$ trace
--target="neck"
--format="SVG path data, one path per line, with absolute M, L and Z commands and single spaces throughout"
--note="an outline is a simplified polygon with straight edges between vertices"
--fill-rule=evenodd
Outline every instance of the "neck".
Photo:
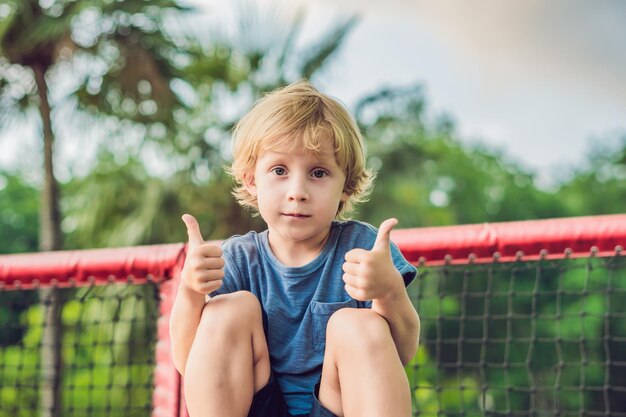
M 273 254 L 282 264 L 288 267 L 299 267 L 305 265 L 315 259 L 322 250 L 330 234 L 330 228 L 325 233 L 318 235 L 304 241 L 293 241 L 280 236 L 276 233 L 269 230 L 268 235 L 268 241 Z

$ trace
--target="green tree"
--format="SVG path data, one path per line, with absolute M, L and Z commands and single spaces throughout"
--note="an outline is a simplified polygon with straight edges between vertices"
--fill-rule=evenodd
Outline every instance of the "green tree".
M 534 186 L 534 177 L 506 158 L 504 154 L 483 147 L 465 145 L 459 139 L 452 120 L 444 115 L 433 121 L 427 117 L 427 105 L 420 86 L 406 88 L 386 89 L 361 100 L 356 109 L 356 117 L 365 135 L 369 156 L 368 165 L 379 173 L 370 201 L 362 206 L 359 217 L 376 225 L 391 215 L 398 217 L 402 227 L 430 226 L 473 223 L 489 221 L 505 221 L 563 216 L 566 212 L 557 197 Z
M 31 252 L 37 250 L 38 212 L 37 189 L 23 180 L 21 175 L 0 171 L 0 254 L 26 252 Z
M 53 88 L 61 75 L 73 71 L 75 86 L 68 102 L 92 115 L 108 114 L 115 118 L 144 123 L 158 123 L 163 127 L 168 127 L 171 111 L 182 104 L 169 84 L 179 72 L 173 61 L 181 58 L 179 44 L 165 30 L 164 17 L 167 12 L 180 13 L 183 9 L 171 1 L 165 0 L 148 3 L 138 0 L 122 2 L 64 0 L 49 2 L 7 0 L 3 5 L 8 12 L 0 20 L 0 114 L 13 114 L 37 109 L 42 128 L 44 170 L 39 219 L 39 246 L 41 250 L 57 250 L 62 248 L 61 217 L 59 205 L 59 189 L 53 164 L 55 133 L 53 127 L 53 117 L 58 103 L 52 99 Z M 42 390 L 41 397 L 43 416 L 58 416 L 61 412 L 60 390 L 62 362 L 60 346 L 62 338 L 59 318 L 60 304 L 57 288 L 47 288 L 40 291 L 46 307 L 42 351 Z
M 44 171 L 40 210 L 40 250 L 56 250 L 62 248 L 61 221 L 58 186 L 53 165 L 55 135 L 53 126 L 54 110 L 59 103 L 51 100 L 52 87 L 69 71 L 74 72 L 76 84 L 71 99 L 76 107 L 94 114 L 109 114 L 121 119 L 128 119 L 145 123 L 168 123 L 170 111 L 181 103 L 170 87 L 170 81 L 179 73 L 174 64 L 179 48 L 173 38 L 166 33 L 163 20 L 167 11 L 178 12 L 183 10 L 170 0 L 147 3 L 138 0 L 122 2 L 78 1 L 60 1 L 43 3 L 33 0 L 3 2 L 9 11 L 0 21 L 0 102 L 3 114 L 14 114 L 37 109 L 42 128 Z M 90 69 L 81 73 L 81 65 Z
M 264 93 L 297 79 L 313 77 L 329 64 L 356 21 L 353 17 L 339 22 L 305 47 L 296 47 L 303 22 L 303 13 L 296 13 L 286 18 L 262 11 L 251 5 L 240 12 L 239 31 L 230 39 L 217 36 L 208 44 L 197 43 L 192 45 L 192 58 L 184 70 L 184 77 L 192 88 L 187 93 L 189 106 L 172 114 L 177 127 L 170 140 L 160 143 L 156 152 L 163 163 L 173 167 L 172 172 L 157 178 L 146 169 L 142 158 L 121 158 L 103 152 L 95 170 L 83 178 L 71 181 L 66 187 L 69 229 L 68 244 L 76 247 L 130 245 L 184 241 L 185 229 L 180 219 L 181 214 L 188 211 L 196 214 L 206 238 L 217 239 L 263 227 L 260 218 L 253 218 L 241 208 L 231 196 L 232 180 L 224 173 L 224 166 L 230 159 L 230 131 L 237 120 Z
M 626 198 L 626 133 L 620 136 L 610 137 L 597 143 L 590 149 L 590 155 L 586 164 L 573 170 L 571 178 L 563 183 L 556 192 L 557 196 L 562 199 L 567 209 L 567 214 L 573 216 L 579 215 L 610 214 L 624 213 L 625 209 L 624 202 Z

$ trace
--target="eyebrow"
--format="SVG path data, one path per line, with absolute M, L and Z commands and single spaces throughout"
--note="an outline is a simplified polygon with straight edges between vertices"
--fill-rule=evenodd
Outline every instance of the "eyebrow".
M 335 158 L 334 154 L 329 152 L 321 153 L 316 154 L 316 159 L 315 163 L 319 163 L 327 165 L 333 165 L 339 167 L 339 165 Z M 271 155 L 271 161 L 282 160 L 284 159 L 289 160 L 291 157 L 292 153 L 286 152 L 282 152 L 270 150 L 265 151 Z

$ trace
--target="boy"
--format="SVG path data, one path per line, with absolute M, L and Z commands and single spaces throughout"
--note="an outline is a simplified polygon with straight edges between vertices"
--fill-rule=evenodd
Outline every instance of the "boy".
M 313 88 L 308 82 L 300 81 L 272 93 L 256 103 L 235 128 L 231 173 L 238 184 L 233 193 L 241 205 L 257 210 L 269 227 L 267 231 L 231 237 L 220 247 L 204 243 L 196 220 L 191 215 L 183 215 L 189 237 L 188 251 L 171 317 L 171 338 L 175 365 L 184 378 L 185 399 L 191 417 L 359 416 L 402 417 L 411 415 L 411 394 L 403 367 L 414 355 L 418 346 L 419 318 L 404 288 L 415 278 L 416 270 L 404 258 L 388 236 L 398 220 L 385 220 L 378 231 L 371 226 L 357 221 L 337 221 L 366 197 L 374 177 L 365 167 L 364 145 L 356 124 L 341 104 Z

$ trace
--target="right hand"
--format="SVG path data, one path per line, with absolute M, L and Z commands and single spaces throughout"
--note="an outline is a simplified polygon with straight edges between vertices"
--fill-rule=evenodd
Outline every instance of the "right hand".
M 199 227 L 197 220 L 192 216 L 188 214 L 183 214 L 182 219 L 186 226 L 189 239 L 188 243 L 187 254 L 181 275 L 181 283 L 187 288 L 198 293 L 204 294 L 208 294 L 220 288 L 222 285 L 224 274 L 223 268 L 225 263 L 222 257 L 222 251 L 220 247 L 216 245 L 204 242 Z

